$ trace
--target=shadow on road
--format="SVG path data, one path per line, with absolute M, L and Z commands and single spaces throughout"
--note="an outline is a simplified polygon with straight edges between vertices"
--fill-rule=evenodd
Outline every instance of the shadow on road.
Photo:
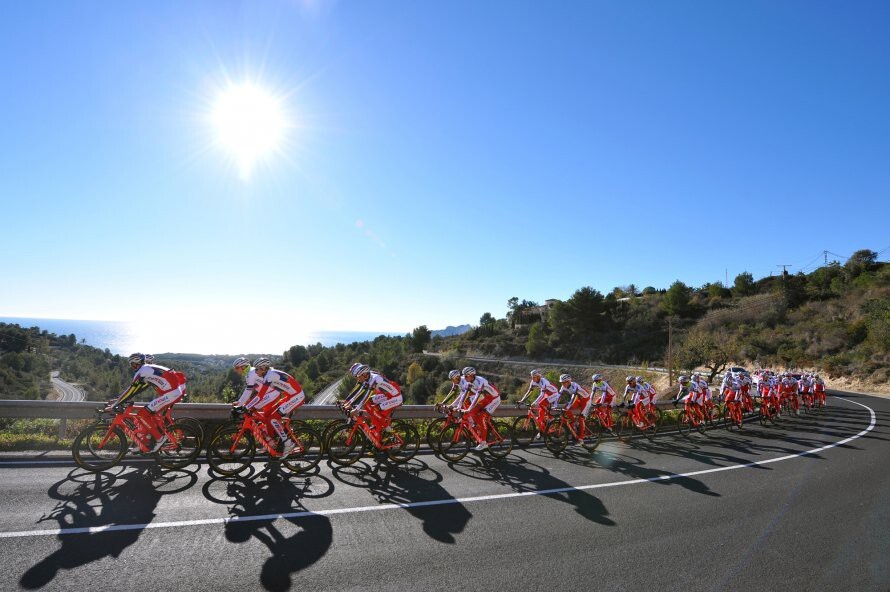
M 77 469 L 70 472 L 67 478 L 54 484 L 48 491 L 49 498 L 59 500 L 53 511 L 38 522 L 56 521 L 59 529 L 105 527 L 120 525 L 147 525 L 154 519 L 156 506 L 163 495 L 184 491 L 196 483 L 197 474 L 186 471 L 164 471 L 157 467 L 138 469 L 121 466 L 116 472 L 90 473 Z M 59 535 L 60 548 L 27 570 L 20 578 L 20 585 L 27 589 L 40 589 L 52 582 L 61 570 L 70 570 L 107 557 L 118 557 L 128 547 L 137 541 L 145 528 L 136 528 L 118 531 Z
M 376 462 L 372 467 L 362 462 L 358 467 L 334 467 L 334 476 L 346 484 L 368 489 L 381 504 L 413 504 L 403 509 L 422 522 L 423 531 L 430 537 L 442 543 L 452 544 L 456 542 L 455 535 L 463 531 L 472 516 L 463 504 L 457 502 L 441 484 L 444 478 L 442 474 L 432 469 L 423 460 L 415 459 L 403 465 L 391 466 Z M 440 503 L 423 506 L 412 505 L 428 501 Z
M 502 461 L 497 461 L 484 457 L 469 457 L 458 463 L 449 463 L 452 469 L 471 478 L 483 480 L 491 480 L 508 486 L 516 492 L 537 492 L 551 490 L 566 490 L 552 493 L 542 494 L 551 499 L 562 501 L 574 507 L 577 513 L 588 520 L 605 526 L 616 526 L 615 522 L 608 517 L 608 512 L 601 500 L 588 492 L 575 489 L 568 483 L 552 475 L 548 469 L 535 464 L 520 456 L 514 454 Z
M 300 501 L 308 497 L 325 497 L 333 491 L 333 484 L 327 479 L 318 475 L 310 477 L 285 475 L 275 470 L 265 470 L 247 478 L 229 479 L 213 478 L 205 484 L 203 491 L 206 498 L 214 502 L 229 505 L 229 512 L 232 518 L 225 526 L 225 537 L 231 543 L 242 544 L 254 539 L 264 544 L 271 553 L 263 564 L 259 575 L 260 583 L 264 589 L 276 592 L 291 589 L 292 575 L 314 564 L 326 554 L 332 543 L 333 529 L 328 517 L 316 514 L 293 516 L 288 514 L 308 512 Z M 285 531 L 297 529 L 293 535 Z M 291 525 L 281 524 L 282 519 Z

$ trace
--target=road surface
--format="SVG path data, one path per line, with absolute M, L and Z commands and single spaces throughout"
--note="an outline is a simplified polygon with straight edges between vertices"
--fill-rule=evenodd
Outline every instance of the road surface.
M 339 379 L 324 389 L 317 395 L 313 399 L 311 403 L 313 405 L 332 405 L 337 398 L 338 392 L 343 379 Z
M 81 401 L 85 399 L 84 393 L 77 387 L 60 379 L 58 370 L 51 372 L 51 381 L 53 386 L 59 395 L 59 401 Z
M 828 398 L 831 407 L 818 416 L 786 420 L 782 428 L 747 427 L 743 433 L 659 437 L 654 443 L 606 441 L 591 455 L 575 449 L 558 459 L 541 447 L 515 453 L 502 462 L 479 456 L 451 465 L 425 453 L 404 467 L 387 470 L 369 459 L 347 469 L 324 464 L 310 477 L 282 477 L 257 465 L 249 479 L 214 479 L 205 465 L 163 474 L 150 462 L 134 463 L 96 476 L 64 464 L 11 465 L 0 462 L 4 494 L 0 499 L 1 589 L 80 590 L 433 590 L 639 590 L 804 590 L 883 591 L 890 589 L 890 400 L 849 394 Z

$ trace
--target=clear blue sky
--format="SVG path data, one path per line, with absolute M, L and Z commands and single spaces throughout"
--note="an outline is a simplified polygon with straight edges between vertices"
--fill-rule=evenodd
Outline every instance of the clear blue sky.
M 824 249 L 841 255 L 890 247 L 890 2 L 767 1 L 511 2 L 21 2 L 4 4 L 0 21 L 0 203 L 3 213 L 0 315 L 125 320 L 140 315 L 255 321 L 258 311 L 303 328 L 396 331 L 477 321 L 486 310 L 503 317 L 508 298 L 565 298 L 585 284 L 607 292 L 617 285 L 668 287 L 676 278 L 697 286 L 748 270 L 760 278 L 784 264 L 812 269 Z M 248 81 L 278 98 L 290 124 L 277 155 L 262 162 L 248 179 L 240 177 L 208 117 L 223 88 Z

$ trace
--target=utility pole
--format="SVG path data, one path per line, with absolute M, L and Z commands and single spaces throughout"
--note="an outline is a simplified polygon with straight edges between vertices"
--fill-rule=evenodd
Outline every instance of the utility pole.
M 786 268 L 792 265 L 790 264 L 778 264 L 777 267 L 782 267 L 783 271 L 782 273 L 783 289 L 785 285 L 785 279 L 788 274 Z
M 669 337 L 667 362 L 669 378 L 669 386 L 673 386 L 673 370 L 672 347 L 672 317 L 671 315 L 668 316 L 669 332 Z
M 828 251 L 826 250 L 823 251 L 824 259 L 824 265 L 827 265 L 827 259 Z

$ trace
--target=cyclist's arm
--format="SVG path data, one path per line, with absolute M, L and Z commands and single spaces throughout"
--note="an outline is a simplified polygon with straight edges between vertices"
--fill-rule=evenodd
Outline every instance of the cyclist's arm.
M 518 402 L 521 403 L 525 401 L 525 400 L 529 395 L 535 388 L 534 384 L 530 386 L 526 393 L 520 398 Z
M 452 384 L 452 386 L 448 393 L 447 393 L 443 399 L 440 404 L 442 405 L 446 405 L 449 399 L 450 399 L 456 388 L 456 385 Z
M 351 404 L 352 401 L 356 399 L 359 392 L 362 388 L 364 383 L 359 383 L 357 382 L 350 393 L 349 393 L 344 401 L 345 404 Z
M 134 380 L 132 384 L 114 401 L 113 406 L 122 405 L 140 393 L 147 389 L 150 385 L 140 378 Z

